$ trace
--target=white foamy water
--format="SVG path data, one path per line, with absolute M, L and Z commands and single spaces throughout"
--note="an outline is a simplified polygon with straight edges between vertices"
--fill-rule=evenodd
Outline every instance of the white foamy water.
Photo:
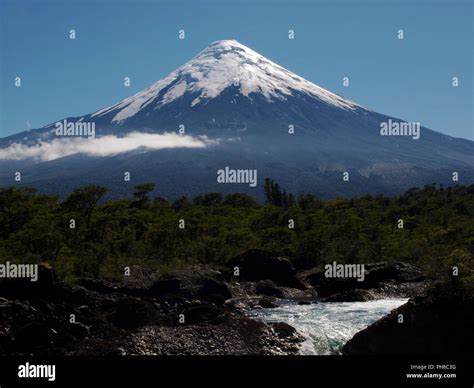
M 268 322 L 285 322 L 297 329 L 306 339 L 301 348 L 301 354 L 340 354 L 343 345 L 357 333 L 401 305 L 406 303 L 409 299 L 383 299 L 365 302 L 313 303 L 309 305 L 299 305 L 294 302 L 284 302 L 276 308 L 256 310 L 252 315 L 256 318 Z

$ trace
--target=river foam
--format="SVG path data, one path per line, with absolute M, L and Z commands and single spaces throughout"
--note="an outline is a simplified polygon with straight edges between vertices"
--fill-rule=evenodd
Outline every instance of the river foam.
M 252 313 L 253 317 L 268 322 L 285 322 L 297 329 L 306 339 L 301 346 L 301 354 L 314 355 L 320 355 L 341 354 L 342 346 L 357 333 L 389 313 L 392 310 L 406 303 L 408 299 L 384 299 L 362 302 L 313 303 L 309 305 L 299 305 L 295 302 L 285 301 L 275 308 L 257 310 Z

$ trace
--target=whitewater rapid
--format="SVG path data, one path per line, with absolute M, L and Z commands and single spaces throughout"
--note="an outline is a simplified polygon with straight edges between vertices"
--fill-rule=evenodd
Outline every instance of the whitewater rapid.
M 310 355 L 326 355 L 341 354 L 342 346 L 357 333 L 389 313 L 392 310 L 406 303 L 409 299 L 381 299 L 372 301 L 362 302 L 313 303 L 308 305 L 299 305 L 295 302 L 284 301 L 277 308 L 262 309 L 254 311 L 252 315 L 257 319 L 267 322 L 285 322 L 294 327 L 305 339 L 301 346 L 300 353 Z

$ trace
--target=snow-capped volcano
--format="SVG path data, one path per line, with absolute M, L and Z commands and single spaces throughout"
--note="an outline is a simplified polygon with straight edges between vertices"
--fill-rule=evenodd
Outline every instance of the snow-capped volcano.
M 258 170 L 259 187 L 266 176 L 275 179 L 290 192 L 312 192 L 324 197 L 345 196 L 369 193 L 396 193 L 413 186 L 436 182 L 450 185 L 455 171 L 459 183 L 474 183 L 474 143 L 468 140 L 452 138 L 424 127 L 422 123 L 410 123 L 372 111 L 320 87 L 273 62 L 258 53 L 234 40 L 221 40 L 211 44 L 189 61 L 146 89 L 113 105 L 85 115 L 63 119 L 41 128 L 20 133 L 0 140 L 0 184 L 9 185 L 15 172 L 22 170 L 22 183 L 55 192 L 67 193 L 80 184 L 97 184 L 109 187 L 113 195 L 127 195 L 129 191 L 122 178 L 124 171 L 131 172 L 134 183 L 155 182 L 162 194 L 174 197 L 212 191 L 227 192 L 244 191 L 262 197 L 263 191 L 255 187 L 218 184 L 215 172 L 227 168 Z M 88 129 L 87 137 L 60 137 L 56 131 L 58 122 L 74 129 Z M 416 133 L 383 133 L 382 128 L 401 124 L 415 124 Z
M 221 40 L 213 43 L 188 62 L 146 89 L 114 105 L 94 113 L 92 117 L 101 116 L 111 112 L 115 113 L 112 122 L 121 122 L 136 115 L 143 109 L 149 106 L 157 109 L 176 100 L 186 94 L 196 95 L 188 106 L 193 107 L 200 104 L 207 104 L 209 100 L 219 96 L 228 88 L 233 88 L 233 91 L 252 100 L 252 95 L 259 94 L 270 102 L 276 99 L 285 100 L 296 91 L 336 107 L 344 109 L 354 109 L 360 106 L 322 88 L 282 67 L 249 48 L 234 40 Z

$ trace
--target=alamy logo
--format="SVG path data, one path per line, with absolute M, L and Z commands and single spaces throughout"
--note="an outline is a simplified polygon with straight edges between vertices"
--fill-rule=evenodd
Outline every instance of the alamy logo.
M 65 118 L 63 121 L 55 123 L 55 134 L 60 137 L 65 136 L 86 137 L 90 139 L 95 137 L 95 122 L 80 121 L 74 122 L 68 122 Z
M 380 122 L 380 136 L 410 136 L 416 140 L 420 138 L 420 122 L 401 122 L 393 121 L 390 119 L 386 122 Z
M 34 282 L 38 280 L 38 264 L 18 264 L 10 263 L 8 260 L 5 264 L 0 264 L 0 278 L 30 278 L 30 281 Z
M 326 264 L 324 268 L 325 268 L 325 277 L 330 278 L 357 278 L 357 281 L 363 282 L 365 278 L 365 268 L 364 264 L 337 264 L 335 261 L 331 264 Z
M 257 183 L 257 169 L 232 169 L 227 166 L 223 169 L 219 169 L 217 172 L 217 183 L 244 183 L 249 184 L 250 187 L 256 187 Z
M 18 370 L 18 378 L 46 378 L 50 381 L 55 381 L 55 365 L 38 365 L 30 364 L 27 362 L 23 365 L 19 365 Z

